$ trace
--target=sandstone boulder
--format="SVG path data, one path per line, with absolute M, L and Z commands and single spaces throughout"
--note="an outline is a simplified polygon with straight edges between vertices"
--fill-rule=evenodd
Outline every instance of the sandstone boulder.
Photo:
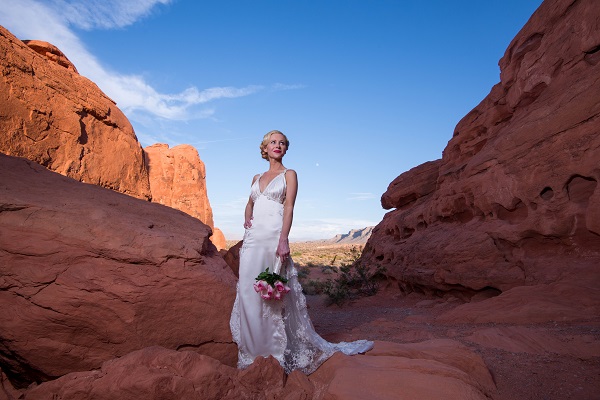
M 399 176 L 382 197 L 382 206 L 393 209 L 374 230 L 363 254 L 362 263 L 386 266 L 388 277 L 403 290 L 436 293 L 455 291 L 470 294 L 480 291 L 506 291 L 524 285 L 549 285 L 555 282 L 595 276 L 600 262 L 600 184 L 599 156 L 600 152 L 600 48 L 600 9 L 594 0 L 546 0 L 539 8 L 511 43 L 500 61 L 501 80 L 484 100 L 459 122 L 440 160 L 417 167 Z M 590 295 L 582 288 L 577 294 L 584 297 Z
M 239 253 L 241 248 L 243 244 L 243 241 L 241 241 L 227 250 L 227 252 L 223 255 L 224 259 L 231 269 L 235 275 L 235 276 L 239 278 Z
M 219 251 L 224 250 L 227 245 L 226 240 L 226 239 L 223 233 L 219 228 L 215 227 L 214 226 L 212 235 L 210 238 L 212 242 Z
M 65 400 L 108 399 L 220 399 L 249 399 L 256 400 L 280 398 L 289 400 L 312 399 L 395 399 L 399 398 L 422 399 L 442 398 L 463 399 L 486 399 L 495 388 L 492 378 L 480 357 L 463 346 L 451 340 L 440 340 L 417 344 L 401 345 L 378 341 L 374 350 L 364 355 L 350 357 L 338 353 L 328 360 L 314 373 L 308 377 L 296 371 L 286 377 L 283 370 L 274 358 L 259 358 L 247 369 L 242 371 L 229 367 L 210 357 L 187 351 L 178 352 L 155 346 L 136 351 L 117 359 L 105 362 L 99 370 L 87 372 L 75 372 L 50 382 L 46 382 L 22 392 L 25 400 L 61 399 Z
M 23 44 L 24 43 L 30 48 L 54 62 L 74 72 L 75 73 L 79 73 L 74 65 L 66 56 L 62 51 L 55 46 L 49 43 L 44 41 L 34 40 L 23 40 Z
M 93 82 L 77 73 L 75 68 L 57 48 L 45 42 L 29 41 L 30 48 L 0 25 L 0 130 L 0 152 L 14 156 L 25 157 L 59 173 L 83 182 L 99 185 L 139 198 L 150 199 L 149 184 L 141 147 L 130 123 L 114 102 L 103 93 Z
M 235 365 L 238 351 L 230 336 L 229 317 L 235 294 L 235 277 L 209 240 L 210 228 L 195 218 L 171 208 L 141 200 L 93 185 L 84 184 L 50 171 L 28 160 L 0 155 L 0 309 L 4 310 L 0 323 L 0 366 L 16 386 L 52 379 L 71 372 L 99 368 L 103 362 L 144 347 L 158 345 L 171 349 L 186 349 L 209 355 L 228 365 Z

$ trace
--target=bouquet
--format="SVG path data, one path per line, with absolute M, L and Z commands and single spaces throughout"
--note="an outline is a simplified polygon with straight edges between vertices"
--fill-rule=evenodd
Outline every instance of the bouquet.
M 253 285 L 256 292 L 265 300 L 275 299 L 276 300 L 281 300 L 284 294 L 289 292 L 291 289 L 286 285 L 287 279 L 280 275 L 274 272 L 269 272 L 269 268 L 266 268 L 266 270 L 262 272 L 255 278 L 257 282 Z

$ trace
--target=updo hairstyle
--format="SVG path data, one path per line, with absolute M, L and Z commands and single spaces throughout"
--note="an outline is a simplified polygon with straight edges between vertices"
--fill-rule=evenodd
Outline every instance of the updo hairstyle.
M 260 146 L 261 155 L 263 159 L 268 160 L 268 155 L 266 149 L 272 135 L 275 134 L 281 134 L 284 138 L 286 145 L 287 148 L 289 148 L 289 141 L 286 135 L 281 132 L 282 131 L 277 130 L 273 130 L 265 134 L 261 143 Z

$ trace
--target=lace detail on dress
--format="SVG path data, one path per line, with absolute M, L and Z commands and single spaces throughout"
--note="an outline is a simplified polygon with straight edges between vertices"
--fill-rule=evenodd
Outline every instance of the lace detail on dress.
M 360 340 L 353 342 L 330 343 L 318 335 L 314 329 L 308 312 L 306 300 L 299 282 L 296 268 L 290 258 L 287 270 L 288 285 L 291 289 L 284 301 L 285 305 L 284 312 L 284 320 L 287 339 L 287 346 L 285 352 L 285 362 L 282 366 L 288 374 L 295 370 L 299 370 L 306 374 L 312 373 L 326 360 L 337 351 L 350 355 L 366 352 L 374 346 L 372 341 Z

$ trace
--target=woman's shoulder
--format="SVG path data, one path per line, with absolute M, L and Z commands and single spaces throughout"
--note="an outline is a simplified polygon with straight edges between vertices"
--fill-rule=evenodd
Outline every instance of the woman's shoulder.
M 298 180 L 296 171 L 292 169 L 286 169 L 284 173 L 285 174 L 285 178 L 288 182 L 291 180 L 295 182 Z
M 253 185 L 254 183 L 262 174 L 260 173 L 258 174 L 257 174 L 253 177 L 252 182 Z

